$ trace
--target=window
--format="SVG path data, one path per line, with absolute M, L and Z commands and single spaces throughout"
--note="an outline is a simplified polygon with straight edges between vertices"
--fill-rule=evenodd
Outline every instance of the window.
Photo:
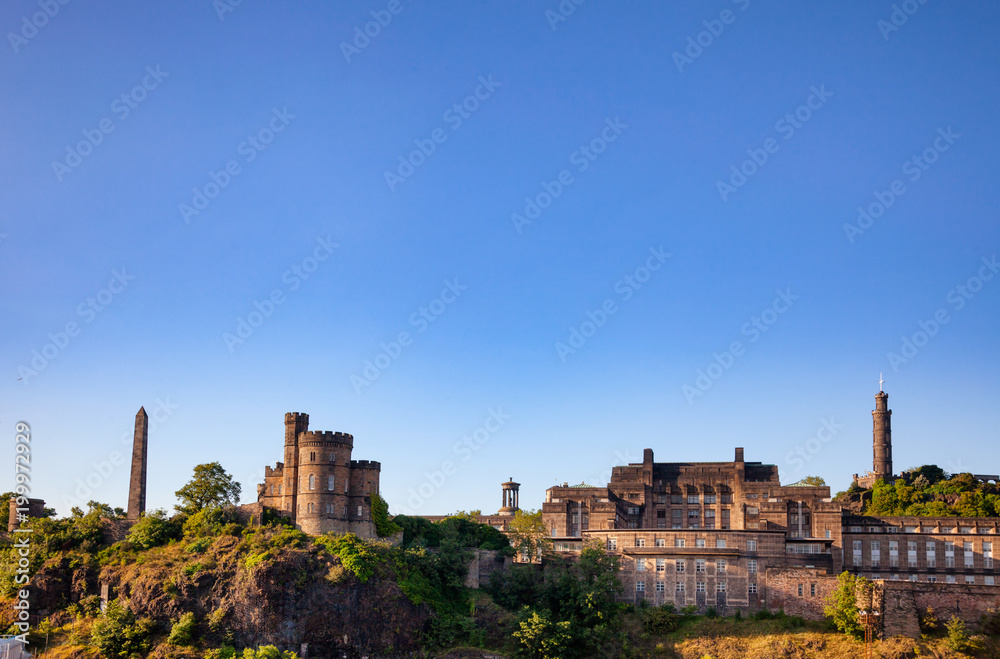
M 815 583 L 811 583 L 810 586 L 810 594 L 811 598 L 816 596 L 817 587 Z
M 643 580 L 640 580 L 636 581 L 636 591 L 639 592 L 644 592 L 645 590 L 645 583 Z
M 936 542 L 933 540 L 928 540 L 926 544 L 926 559 L 928 568 L 936 568 Z
M 721 511 L 721 524 L 720 528 L 725 529 L 729 529 L 731 520 L 730 519 L 730 509 L 725 509 Z
M 704 504 L 708 505 L 709 504 L 715 504 L 716 502 L 716 495 L 714 494 L 705 494 L 704 497 Z
M 983 542 L 983 569 L 993 569 L 992 542 Z
M 716 583 L 716 592 L 719 593 L 725 593 L 726 591 L 726 583 L 721 581 Z
M 929 583 L 935 583 L 937 580 L 936 576 L 934 575 L 928 575 L 927 579 Z
M 310 452 L 310 462 L 315 462 L 316 460 L 316 453 L 314 452 Z
M 803 592 L 804 586 L 800 583 L 797 587 L 797 593 L 799 597 L 803 597 Z
M 832 530 L 829 529 L 825 530 L 825 539 L 831 539 L 831 531 Z
M 955 575 L 947 575 L 946 578 L 946 583 L 949 583 L 953 584 L 957 583 Z
M 310 513 L 314 512 L 313 511 L 313 503 L 308 503 L 307 507 L 307 511 Z
M 721 503 L 724 504 L 731 504 L 732 502 L 732 494 L 730 493 L 725 493 L 721 494 Z
M 964 564 L 966 568 L 974 568 L 974 561 L 973 542 L 964 542 L 963 546 L 964 550 Z
M 617 550 L 617 538 L 608 538 L 607 542 L 608 550 L 614 551 Z M 554 534 L 556 529 L 553 529 Z
M 975 576 L 973 575 L 965 575 L 965 583 L 968 584 L 975 584 Z
M 706 559 L 696 559 L 695 564 L 696 562 L 696 573 L 706 573 Z
M 311 473 L 308 478 L 308 489 L 310 490 L 314 490 L 315 488 L 315 476 Z
M 705 539 L 703 538 L 698 538 L 694 541 L 696 542 L 696 547 L 703 548 L 706 546 L 705 543 Z
M 683 496 L 680 494 L 671 494 L 671 498 L 670 503 L 676 505 L 683 503 Z
M 360 504 L 357 508 L 357 516 L 360 517 L 362 516 L 362 507 Z
M 747 562 L 747 568 L 748 574 L 756 574 L 758 570 L 757 561 L 756 559 L 749 559 Z
M 662 581 L 657 581 L 655 585 L 655 590 L 657 593 L 661 593 L 665 592 L 665 583 Z
M 645 545 L 645 539 L 643 538 L 636 538 L 635 541 L 635 547 L 644 547 Z
M 665 572 L 666 560 L 664 559 L 656 559 L 655 565 L 655 569 L 657 573 L 661 573 Z
M 705 510 L 704 514 L 705 520 L 705 529 L 715 529 L 715 510 Z
M 698 509 L 688 510 L 687 519 L 687 524 L 688 528 L 693 529 L 699 528 L 700 522 L 700 515 Z
M 682 548 L 686 546 L 686 540 L 683 538 L 675 538 L 674 545 L 676 547 L 680 547 Z
M 758 551 L 757 550 L 757 541 L 755 540 L 748 540 L 747 543 L 747 551 L 754 552 Z
M 677 559 L 675 562 L 675 569 L 677 573 L 685 573 L 685 559 Z
M 853 566 L 857 567 L 862 565 L 862 540 L 852 540 L 853 556 L 853 561 L 852 559 Z
M 656 503 L 659 504 L 665 504 L 666 502 L 666 495 L 664 494 L 657 494 L 656 497 Z
M 696 584 L 696 592 L 701 593 L 707 592 L 706 591 L 706 586 L 705 582 L 699 580 Z
M 335 478 L 333 475 L 329 475 L 328 478 L 328 485 L 327 489 L 331 491 L 334 489 L 335 483 Z
M 910 574 L 912 575 L 909 575 L 909 580 L 912 582 L 917 582 L 918 580 L 918 575 L 914 574 Z
M 879 567 L 881 564 L 881 541 L 873 540 L 871 543 L 871 563 L 872 567 Z
M 994 586 L 995 584 L 995 577 L 993 576 L 985 576 L 984 579 L 984 584 L 990 586 Z
M 665 547 L 665 539 L 661 538 L 656 538 L 654 542 L 655 547 Z
M 717 574 L 725 574 L 727 567 L 727 563 L 725 559 L 717 559 L 716 564 L 716 570 Z
M 756 583 L 749 583 L 748 586 L 748 594 L 754 595 L 758 592 Z
M 278 494 L 280 495 L 282 492 L 282 485 L 280 484 L 278 484 Z
M 270 494 L 273 496 L 275 493 L 275 486 L 276 485 L 272 484 L 270 486 Z
M 685 585 L 683 581 L 677 581 L 675 584 L 675 592 L 678 593 L 684 593 L 685 591 Z
M 715 544 L 716 548 L 725 548 L 726 546 L 726 540 L 723 538 L 717 538 Z
M 746 509 L 746 513 L 751 516 L 755 516 L 759 514 L 759 508 L 757 507 L 748 506 Z
M 697 505 L 699 502 L 699 496 L 696 492 L 695 494 L 688 494 L 687 499 L 687 503 L 693 505 Z
M 638 572 L 646 572 L 646 560 L 640 559 L 635 561 L 635 570 Z

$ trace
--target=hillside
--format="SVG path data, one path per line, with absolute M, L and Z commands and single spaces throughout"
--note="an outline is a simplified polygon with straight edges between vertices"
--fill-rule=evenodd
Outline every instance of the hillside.
M 856 513 L 878 516 L 940 516 L 995 517 L 1000 516 L 1000 485 L 980 480 L 968 473 L 948 474 L 933 464 L 904 471 L 892 485 L 880 480 L 870 489 L 862 488 L 852 485 L 847 491 L 838 493 L 835 499 Z

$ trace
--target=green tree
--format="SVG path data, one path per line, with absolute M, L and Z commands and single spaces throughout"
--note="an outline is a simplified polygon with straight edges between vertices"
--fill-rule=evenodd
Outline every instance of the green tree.
M 101 651 L 103 656 L 113 659 L 125 659 L 137 654 L 144 655 L 149 649 L 149 638 L 154 626 L 152 621 L 148 619 L 136 620 L 130 609 L 117 599 L 108 603 L 105 613 L 101 617 L 92 627 L 91 640 Z
M 798 482 L 803 485 L 816 486 L 826 486 L 827 484 L 825 480 L 821 477 L 817 476 L 807 476 Z
M 542 510 L 530 511 L 518 510 L 508 526 L 508 535 L 511 546 L 519 556 L 528 558 L 528 562 L 540 562 L 540 555 L 544 553 L 550 545 L 547 530 L 542 519 Z
M 224 507 L 230 505 L 238 505 L 241 493 L 241 485 L 228 474 L 218 462 L 195 465 L 193 479 L 175 493 L 181 504 L 174 506 L 178 511 L 189 514 L 193 514 L 207 507 L 212 506 Z
M 145 514 L 130 528 L 127 539 L 132 545 L 144 550 L 163 545 L 180 536 L 180 526 L 168 519 L 165 510 L 158 509 Z
M 458 518 L 473 522 L 478 522 L 478 520 L 482 515 L 480 508 L 468 511 L 457 511 L 448 516 L 450 518 Z
M 169 636 L 167 640 L 168 644 L 178 646 L 185 646 L 190 645 L 194 637 L 196 627 L 195 616 L 193 612 L 187 612 L 181 615 L 180 619 L 173 623 Z
M 559 622 L 552 622 L 546 615 L 533 612 L 524 620 L 519 623 L 519 629 L 511 634 L 520 641 L 519 655 L 536 659 L 559 659 L 566 656 L 571 640 L 570 628 L 571 623 L 567 621 Z
M 377 535 L 381 537 L 393 536 L 403 530 L 401 526 L 395 523 L 389 516 L 389 508 L 387 503 L 383 497 L 377 492 L 370 494 L 370 506 L 373 522 L 375 526 Z
M 864 634 L 864 629 L 860 622 L 859 609 L 857 603 L 857 594 L 859 590 L 867 591 L 871 584 L 863 577 L 856 577 L 845 571 L 838 578 L 838 586 L 828 597 L 824 612 L 833 622 L 840 631 L 856 638 L 862 638 Z

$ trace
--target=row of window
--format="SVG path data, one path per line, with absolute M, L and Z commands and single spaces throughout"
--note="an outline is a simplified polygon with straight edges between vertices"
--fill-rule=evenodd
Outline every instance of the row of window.
M 686 503 L 690 505 L 697 505 L 701 503 L 708 505 L 712 505 L 718 502 L 724 504 L 732 504 L 732 493 L 722 493 L 720 496 L 713 493 L 705 493 L 700 501 L 700 495 L 696 493 L 685 494 L 670 494 L 670 504 L 675 505 Z M 654 501 L 659 504 L 663 504 L 667 503 L 667 494 L 657 494 Z
M 906 526 L 902 527 L 896 526 L 849 526 L 849 532 L 854 533 L 933 533 L 992 534 L 998 532 L 992 527 L 986 527 L 964 526 L 959 527 L 951 526 L 942 526 L 938 527 L 928 526 L 921 527 L 913 526 Z
M 686 584 L 682 581 L 676 581 L 674 593 L 682 599 L 686 589 Z M 655 592 L 663 594 L 666 590 L 666 583 L 661 580 L 654 581 Z M 644 593 L 646 590 L 646 584 L 645 580 L 636 580 L 635 585 L 636 593 Z M 695 583 L 695 590 L 698 594 L 707 592 L 706 584 L 703 580 Z M 727 583 L 723 582 L 716 582 L 716 593 L 727 593 Z M 749 595 L 756 595 L 758 592 L 758 587 L 756 583 L 748 583 L 747 590 Z
M 944 546 L 944 567 L 953 569 L 956 565 L 955 541 L 947 541 L 927 540 L 925 544 L 925 554 L 926 568 L 937 568 L 937 549 L 940 543 Z M 975 544 L 972 540 L 961 543 L 963 565 L 967 568 L 975 568 Z M 882 565 L 882 541 L 872 539 L 869 543 L 871 566 L 876 567 Z M 886 543 L 888 550 L 888 566 L 899 567 L 900 562 L 899 541 L 892 540 Z M 918 567 L 918 541 L 906 541 L 906 559 L 908 567 Z M 992 541 L 983 541 L 981 545 L 982 563 L 983 569 L 993 569 Z M 852 540 L 853 566 L 863 565 L 863 554 L 864 540 Z
M 685 573 L 688 559 L 679 558 L 677 559 L 667 559 L 659 558 L 655 560 L 655 571 L 659 573 L 665 572 L 667 567 L 668 561 L 673 564 L 675 573 Z M 715 559 L 716 574 L 726 574 L 728 563 L 726 559 Z M 705 573 L 707 568 L 707 563 L 706 559 L 695 559 L 695 573 Z M 758 570 L 758 564 L 756 559 L 747 559 L 747 572 L 750 574 L 756 574 Z M 645 572 L 647 569 L 647 561 L 644 559 L 637 559 L 634 564 L 635 572 Z
M 980 583 L 976 575 L 964 575 L 964 583 L 972 585 Z M 987 576 L 982 577 L 982 585 L 992 586 L 996 585 L 994 576 Z M 956 575 L 945 575 L 944 583 L 953 584 L 958 583 Z M 935 583 L 939 581 L 937 575 L 926 575 L 926 582 L 931 583 Z M 920 582 L 919 575 L 915 574 L 910 574 L 907 579 L 912 582 Z M 901 581 L 899 573 L 895 573 L 886 578 L 893 581 Z M 878 573 L 873 573 L 868 577 L 873 580 L 883 579 L 882 575 Z
M 324 504 L 324 514 L 334 514 L 335 504 L 329 503 Z M 309 513 L 319 512 L 319 504 L 309 503 L 306 506 L 308 514 Z M 357 508 L 357 517 L 363 517 L 363 506 L 359 505 Z M 343 507 L 343 514 L 346 518 L 348 514 L 348 507 L 345 503 Z
M 309 474 L 307 482 L 307 490 L 315 490 L 318 480 L 314 474 Z M 269 493 L 273 496 L 282 494 L 282 488 L 281 484 L 275 484 L 271 484 Z M 335 477 L 332 475 L 328 475 L 327 480 L 327 491 L 333 491 L 335 487 Z M 345 485 L 344 492 L 348 493 L 348 485 L 346 482 Z
M 617 550 L 618 544 L 617 538 L 611 537 L 607 539 L 607 549 L 613 551 Z M 747 540 L 746 545 L 746 550 L 752 552 L 757 551 L 757 540 Z M 683 548 L 687 546 L 685 538 L 674 538 L 673 547 Z M 727 548 L 727 540 L 724 538 L 717 538 L 715 541 L 715 548 Z M 635 538 L 633 546 L 641 548 L 646 547 L 646 538 Z M 661 548 L 666 547 L 666 540 L 663 538 L 654 538 L 654 547 Z M 696 537 L 694 547 L 698 548 L 702 548 L 706 547 L 706 539 Z
M 336 457 L 334 453 L 329 453 L 326 457 L 326 461 L 332 464 L 336 464 Z M 313 463 L 317 462 L 317 452 L 309 452 L 309 462 Z M 346 459 L 344 464 L 347 466 L 350 466 L 350 460 Z

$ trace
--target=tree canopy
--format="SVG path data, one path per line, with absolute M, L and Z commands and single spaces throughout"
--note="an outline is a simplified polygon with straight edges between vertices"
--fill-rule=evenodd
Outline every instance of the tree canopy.
M 175 493 L 180 502 L 175 508 L 182 513 L 193 514 L 209 506 L 222 507 L 229 505 L 238 505 L 241 493 L 241 485 L 232 478 L 217 461 L 195 466 L 193 479 Z

